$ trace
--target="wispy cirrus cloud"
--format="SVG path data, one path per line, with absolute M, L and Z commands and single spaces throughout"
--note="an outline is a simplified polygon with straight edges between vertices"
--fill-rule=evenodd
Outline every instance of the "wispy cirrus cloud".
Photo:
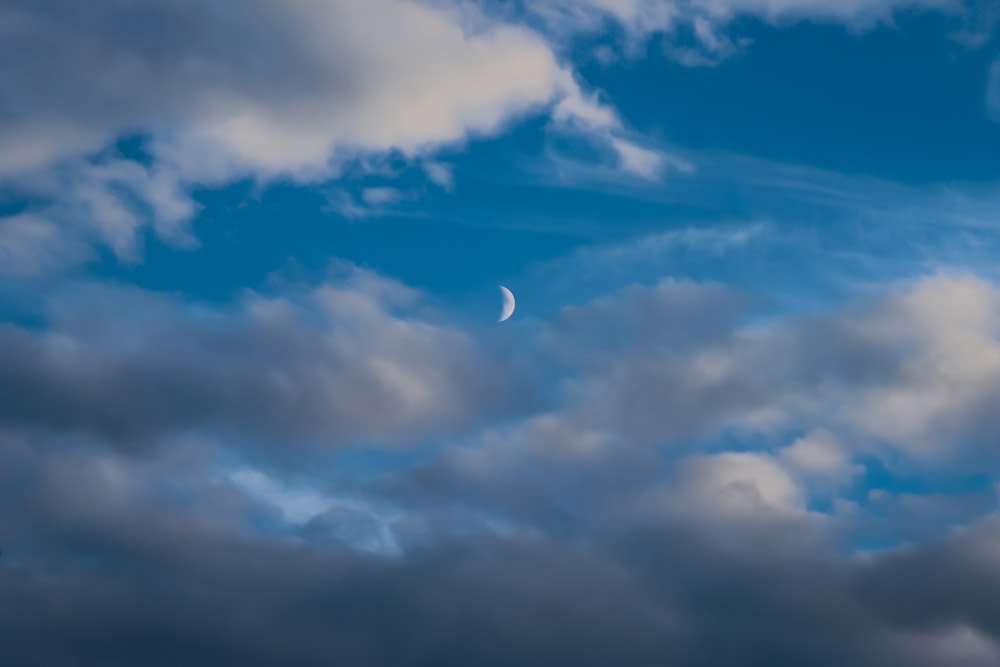
M 603 31 L 608 21 L 622 27 L 626 36 L 624 49 L 627 54 L 641 54 L 646 41 L 654 34 L 666 35 L 664 46 L 667 54 L 686 66 L 714 65 L 738 53 L 749 44 L 748 40 L 728 34 L 730 24 L 740 17 L 752 17 L 776 25 L 786 25 L 801 21 L 839 23 L 857 30 L 868 29 L 880 23 L 890 22 L 896 13 L 905 10 L 943 11 L 958 14 L 965 8 L 963 0 L 697 0 L 687 2 L 658 2 L 654 0 L 547 0 L 531 4 L 531 9 L 558 34 L 571 39 L 575 34 Z

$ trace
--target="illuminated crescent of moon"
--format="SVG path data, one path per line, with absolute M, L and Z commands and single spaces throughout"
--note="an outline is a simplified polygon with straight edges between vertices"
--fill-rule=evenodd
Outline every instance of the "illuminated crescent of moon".
M 505 287 L 501 285 L 500 289 L 502 296 L 503 303 L 502 304 L 502 312 L 498 322 L 502 322 L 508 319 L 513 313 L 515 309 L 515 299 L 511 291 Z

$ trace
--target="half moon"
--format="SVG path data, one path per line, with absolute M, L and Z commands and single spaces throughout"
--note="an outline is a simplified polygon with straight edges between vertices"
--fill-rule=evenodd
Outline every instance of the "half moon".
M 503 302 L 501 315 L 498 321 L 502 322 L 508 319 L 513 313 L 515 309 L 515 299 L 511 291 L 502 285 L 500 287 Z

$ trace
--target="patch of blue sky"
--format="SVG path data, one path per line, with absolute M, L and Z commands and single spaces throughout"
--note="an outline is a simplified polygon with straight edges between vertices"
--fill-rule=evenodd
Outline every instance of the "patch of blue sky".
M 955 19 L 930 13 L 899 16 L 893 25 L 884 25 L 857 35 L 838 26 L 804 22 L 779 29 L 742 19 L 729 30 L 754 40 L 751 48 L 713 68 L 688 68 L 668 58 L 655 43 L 649 46 L 646 58 L 608 67 L 595 63 L 582 68 L 587 81 L 607 92 L 625 118 L 638 130 L 695 150 L 723 150 L 786 163 L 805 164 L 845 173 L 861 173 L 914 184 L 948 181 L 997 179 L 1000 172 L 995 156 L 1000 146 L 1000 128 L 989 120 L 983 91 L 994 49 L 970 49 L 946 37 L 956 26 Z

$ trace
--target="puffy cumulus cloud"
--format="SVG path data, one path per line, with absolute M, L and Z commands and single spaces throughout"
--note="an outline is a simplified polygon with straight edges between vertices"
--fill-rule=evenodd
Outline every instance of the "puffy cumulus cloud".
M 801 474 L 813 480 L 827 480 L 833 483 L 844 483 L 862 471 L 861 467 L 852 463 L 850 450 L 832 433 L 822 428 L 797 439 L 789 446 L 781 450 L 781 458 Z
M 90 3 L 85 7 L 57 0 L 12 0 L 0 8 L 0 59 L 19 64 L 0 75 L 0 95 L 5 101 L 0 132 L 0 174 L 4 187 L 51 202 L 3 233 L 4 253 L 18 255 L 0 270 L 19 274 L 44 272 L 85 259 L 93 243 L 104 244 L 125 262 L 141 259 L 140 229 L 151 221 L 159 238 L 188 247 L 195 243 L 183 225 L 197 212 L 186 194 L 193 186 L 220 185 L 238 178 L 290 178 L 305 183 L 336 178 L 345 162 L 374 154 L 399 153 L 413 160 L 432 160 L 435 149 L 477 135 L 492 135 L 528 114 L 548 114 L 559 127 L 581 133 L 601 145 L 618 172 L 642 179 L 658 179 L 666 169 L 689 171 L 694 167 L 645 145 L 629 133 L 615 111 L 579 83 L 571 65 L 559 57 L 558 34 L 604 29 L 611 20 L 625 25 L 634 36 L 691 25 L 697 47 L 671 42 L 672 54 L 691 64 L 712 63 L 741 49 L 742 41 L 728 38 L 723 29 L 735 16 L 752 15 L 778 22 L 803 17 L 825 18 L 859 25 L 890 16 L 896 8 L 949 6 L 945 0 L 852 0 L 844 3 L 808 0 L 701 0 L 685 3 L 615 0 L 529 2 L 525 12 L 501 10 L 492 2 L 393 0 L 308 0 L 294 3 L 254 0 L 223 8 L 207 0 Z M 90 159 L 124 136 L 145 136 L 148 155 L 138 161 L 116 159 L 94 166 Z M 39 191 L 23 181 L 56 165 L 62 166 L 60 184 Z M 356 218 L 382 209 L 345 199 L 337 209 Z M 434 182 L 450 188 L 452 177 L 433 164 L 426 175 Z M 532 30 L 530 14 L 548 18 Z
M 685 514 L 704 512 L 738 516 L 745 515 L 772 514 L 783 515 L 801 513 L 804 509 L 804 494 L 789 473 L 771 457 L 762 454 L 730 452 L 706 457 L 696 457 L 685 460 L 681 465 L 676 487 L 670 491 L 676 494 L 672 504 L 682 504 Z
M 895 473 L 908 474 L 932 464 L 948 474 L 997 474 L 995 400 L 1000 372 L 991 361 L 1000 347 L 998 288 L 973 277 L 942 274 L 877 290 L 827 313 L 803 317 L 767 315 L 746 297 L 722 286 L 667 280 L 653 286 L 633 287 L 584 305 L 565 308 L 544 330 L 539 353 L 557 361 L 558 391 L 544 413 L 475 434 L 388 485 L 403 502 L 449 503 L 454 495 L 496 516 L 566 527 L 622 505 L 665 515 L 695 515 L 714 520 L 733 516 L 817 518 L 817 506 L 827 515 L 851 514 L 873 508 L 922 533 L 982 512 L 984 500 L 974 493 L 964 497 L 859 497 L 857 489 L 873 456 Z M 922 514 L 927 521 L 907 523 L 902 515 Z
M 463 331 L 419 318 L 421 293 L 361 269 L 349 267 L 337 281 L 274 295 L 250 294 L 232 308 L 198 308 L 180 304 L 169 297 L 121 288 L 79 287 L 49 303 L 49 323 L 40 331 L 0 325 L 0 421 L 17 427 L 50 432 L 83 433 L 133 447 L 169 434 L 217 428 L 282 442 L 309 440 L 332 444 L 348 441 L 409 442 L 435 430 L 469 425 L 489 415 L 498 416 L 529 399 L 515 395 L 513 373 L 485 357 L 476 341 Z
M 567 363 L 580 371 L 566 384 L 584 424 L 610 430 L 634 441 L 671 443 L 734 432 L 776 435 L 797 430 L 838 430 L 853 450 L 872 451 L 878 441 L 913 457 L 991 456 L 988 444 L 997 432 L 994 398 L 1000 377 L 997 287 L 970 276 L 939 274 L 872 294 L 838 312 L 808 317 L 752 317 L 739 296 L 722 287 L 667 282 L 651 287 L 631 288 L 614 297 L 567 310 L 549 331 L 553 346 L 565 348 Z M 847 461 L 828 444 L 799 442 L 786 456 L 804 470 L 825 466 L 845 474 Z M 574 325 L 587 333 L 573 336 Z
M 554 353 L 576 368 L 600 368 L 606 370 L 608 365 L 623 362 L 633 350 L 640 357 L 652 349 L 669 349 L 680 354 L 703 348 L 713 342 L 728 338 L 748 313 L 751 304 L 749 298 L 721 285 L 666 279 L 651 287 L 631 285 L 612 295 L 599 298 L 580 306 L 566 306 L 549 325 L 545 339 Z M 634 261 L 632 253 L 627 251 L 623 259 L 628 262 Z
M 326 173 L 329 160 L 340 150 L 419 152 L 429 146 L 463 139 L 470 132 L 494 132 L 507 118 L 555 100 L 569 101 L 592 118 L 597 113 L 583 98 L 570 72 L 560 65 L 543 39 L 527 29 L 493 21 L 457 5 L 434 7 L 406 0 L 310 0 L 293 4 L 260 0 L 224 8 L 199 0 L 142 4 L 102 3 L 84 10 L 68 2 L 8 2 L 4 9 L 4 53 L 23 65 L 6 73 L 1 85 L 10 106 L 0 139 L 4 170 L 19 172 L 83 150 L 97 150 L 127 131 L 152 132 L 156 149 L 193 176 L 223 176 L 231 169 L 268 173 Z
M 404 0 L 310 0 L 292 3 L 258 0 L 221 7 L 207 0 L 92 3 L 86 7 L 59 1 L 14 0 L 0 8 L 0 59 L 19 64 L 0 75 L 0 96 L 5 100 L 0 133 L 0 175 L 6 188 L 53 205 L 39 213 L 38 230 L 5 234 L 5 252 L 19 254 L 6 270 L 37 271 L 81 256 L 65 248 L 81 242 L 102 243 L 127 262 L 138 259 L 137 229 L 153 219 L 159 237 L 176 244 L 192 243 L 183 226 L 196 212 L 185 192 L 195 185 L 222 185 L 234 179 L 287 177 L 303 183 L 335 178 L 344 162 L 374 154 L 399 153 L 412 159 L 427 158 L 439 146 L 501 131 L 510 122 L 529 114 L 550 112 L 555 120 L 607 145 L 625 171 L 647 178 L 658 173 L 659 156 L 626 138 L 619 117 L 580 86 L 571 68 L 560 61 L 544 37 L 527 27 L 487 15 L 471 3 Z M 140 160 L 92 158 L 122 137 L 145 136 L 147 155 Z M 56 250 L 39 241 L 55 224 L 67 240 Z M 431 165 L 427 177 L 449 188 L 451 179 L 440 165 Z M 16 225 L 22 231 L 34 218 L 21 218 Z M 50 184 L 39 188 L 40 173 Z
M 993 285 L 974 278 L 942 276 L 921 282 L 911 291 L 888 300 L 882 313 L 865 318 L 863 325 L 875 334 L 912 350 L 901 354 L 899 372 L 893 380 L 862 389 L 857 398 L 846 406 L 846 416 L 867 432 L 900 444 L 914 453 L 928 454 L 957 442 L 975 441 L 981 444 L 989 440 L 995 427 L 993 398 L 1000 376 L 1000 294 Z
M 249 296 L 233 307 L 181 307 L 168 297 L 108 288 L 51 300 L 45 325 L 32 330 L 6 326 L 0 343 L 0 510 L 0 597 L 0 626 L 8 659 L 20 664 L 298 664 L 325 664 L 333 654 L 358 665 L 526 664 L 727 665 L 993 666 L 998 648 L 1000 523 L 995 496 L 853 491 L 860 453 L 880 455 L 887 444 L 911 466 L 963 462 L 995 441 L 990 377 L 999 293 L 989 282 L 943 274 L 873 292 L 850 304 L 810 317 L 774 316 L 722 286 L 664 280 L 566 310 L 547 326 L 533 359 L 572 341 L 554 366 L 557 394 L 540 411 L 519 415 L 485 343 L 440 321 L 415 289 L 348 266 L 324 285 Z M 404 444 L 463 425 L 467 430 L 412 453 L 380 454 L 408 459 L 344 481 L 335 451 L 279 446 L 259 457 L 248 441 Z M 915 394 L 936 397 L 910 430 L 894 432 L 894 412 L 876 429 L 867 408 L 895 393 L 904 404 Z M 909 545 L 859 553 L 857 540 Z M 117 447 L 81 447 L 78 432 L 112 443 Z M 165 446 L 127 451 L 121 446 L 159 439 Z M 941 383 L 950 388 L 951 404 L 938 399 Z
M 663 469 L 663 463 L 653 452 L 624 440 L 614 432 L 588 428 L 571 413 L 546 413 L 530 417 L 507 427 L 495 427 L 463 440 L 460 444 L 408 470 L 389 476 L 380 489 L 403 506 L 433 508 L 448 515 L 473 511 L 495 525 L 503 524 L 512 530 L 531 532 L 539 528 L 572 532 L 587 524 L 589 516 L 610 511 L 618 502 L 629 502 L 636 488 L 645 488 Z

